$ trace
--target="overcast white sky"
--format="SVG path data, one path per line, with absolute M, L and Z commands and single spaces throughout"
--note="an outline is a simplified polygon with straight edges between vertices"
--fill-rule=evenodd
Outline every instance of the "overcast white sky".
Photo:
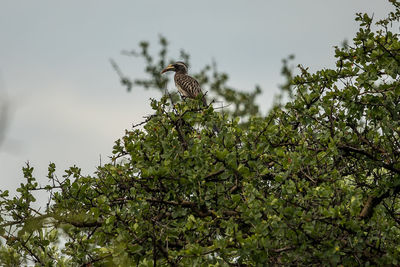
M 85 174 L 92 173 L 99 162 L 99 154 L 106 161 L 111 152 L 114 141 L 124 134 L 125 129 L 131 129 L 132 123 L 142 122 L 142 117 L 150 113 L 149 97 L 161 97 L 158 93 L 135 89 L 130 94 L 122 87 L 108 60 L 113 58 L 120 63 L 125 73 L 133 77 L 141 77 L 143 66 L 142 60 L 121 56 L 120 50 L 134 49 L 141 40 L 150 40 L 155 48 L 159 33 L 163 35 L 171 42 L 170 52 L 175 57 L 182 48 L 191 54 L 191 68 L 196 71 L 215 58 L 220 70 L 230 73 L 230 85 L 244 89 L 252 89 L 257 83 L 265 90 L 259 101 L 265 111 L 269 108 L 274 94 L 278 92 L 277 85 L 283 81 L 280 75 L 281 59 L 292 53 L 296 55 L 296 62 L 315 69 L 334 66 L 333 45 L 339 45 L 345 39 L 351 40 L 359 27 L 354 20 L 355 12 L 367 12 L 379 19 L 392 9 L 385 0 L 338 0 L 334 1 L 312 0 L 293 1 L 241 0 L 205 0 L 199 1 L 177 0 L 164 1 L 102 0 L 71 0 L 65 1 L 43 0 L 0 0 L 0 99 L 4 100 L 6 96 L 11 107 L 11 115 L 4 142 L 0 145 L 0 189 L 14 189 L 23 181 L 21 168 L 28 160 L 35 169 L 35 174 L 39 181 L 45 182 L 48 162 L 56 162 L 59 177 L 68 166 L 79 165 Z M 175 89 L 171 82 L 168 88 Z

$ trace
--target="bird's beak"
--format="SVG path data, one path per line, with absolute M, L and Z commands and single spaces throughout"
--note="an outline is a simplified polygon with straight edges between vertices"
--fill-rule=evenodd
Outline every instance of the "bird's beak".
M 169 64 L 166 68 L 161 71 L 161 75 L 162 74 L 168 71 L 172 71 L 176 69 L 175 68 L 172 64 Z

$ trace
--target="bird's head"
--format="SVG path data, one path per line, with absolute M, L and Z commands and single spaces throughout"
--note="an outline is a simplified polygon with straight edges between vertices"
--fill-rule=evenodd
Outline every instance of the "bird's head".
M 173 64 L 169 64 L 165 69 L 163 69 L 161 73 L 164 73 L 170 71 L 175 71 L 176 73 L 180 73 L 187 74 L 188 70 L 188 68 L 186 64 L 183 62 L 179 61 Z

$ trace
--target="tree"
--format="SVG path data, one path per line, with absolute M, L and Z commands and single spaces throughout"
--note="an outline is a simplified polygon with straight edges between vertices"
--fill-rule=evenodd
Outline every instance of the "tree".
M 369 265 L 398 265 L 400 256 L 398 238 L 400 234 L 399 200 L 400 184 L 400 82 L 400 45 L 398 33 L 391 32 L 391 27 L 400 21 L 400 3 L 391 1 L 395 10 L 385 19 L 375 22 L 366 14 L 358 14 L 356 20 L 360 22 L 360 28 L 351 45 L 336 48 L 336 69 L 324 69 L 311 74 L 304 66 L 299 66 L 300 74 L 293 77 L 286 67 L 284 72 L 290 79 L 284 88 L 293 97 L 284 106 L 276 105 L 267 116 L 251 116 L 247 124 L 240 126 L 237 114 L 215 112 L 212 106 L 202 108 L 198 99 L 171 103 L 168 95 L 151 102 L 154 113 L 142 124 L 144 129 L 135 128 L 115 143 L 112 160 L 90 176 L 83 176 L 77 167 L 69 168 L 61 180 L 56 176 L 54 163 L 49 166 L 49 185 L 40 188 L 33 175 L 33 168 L 28 165 L 24 168 L 25 183 L 18 190 L 19 196 L 9 199 L 7 190 L 1 193 L 1 235 L 4 240 L 1 247 L 0 262 L 5 265 L 18 265 L 30 260 L 39 265 L 120 265 L 161 266 L 222 265 L 326 265 Z M 47 191 L 51 200 L 45 211 L 41 212 L 32 206 L 35 200 L 31 193 L 38 190 Z M 162 68 L 149 60 L 151 87 L 158 82 L 165 88 L 157 71 Z M 212 130 L 214 123 L 221 129 L 217 135 Z

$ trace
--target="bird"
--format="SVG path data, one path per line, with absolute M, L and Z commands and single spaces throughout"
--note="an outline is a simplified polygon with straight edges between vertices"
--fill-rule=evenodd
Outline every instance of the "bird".
M 161 75 L 162 74 L 169 71 L 175 71 L 174 79 L 176 87 L 183 97 L 188 98 L 195 99 L 200 93 L 202 96 L 202 101 L 204 106 L 207 107 L 207 103 L 199 83 L 196 79 L 188 75 L 188 66 L 183 62 L 179 61 L 169 65 L 161 71 Z

